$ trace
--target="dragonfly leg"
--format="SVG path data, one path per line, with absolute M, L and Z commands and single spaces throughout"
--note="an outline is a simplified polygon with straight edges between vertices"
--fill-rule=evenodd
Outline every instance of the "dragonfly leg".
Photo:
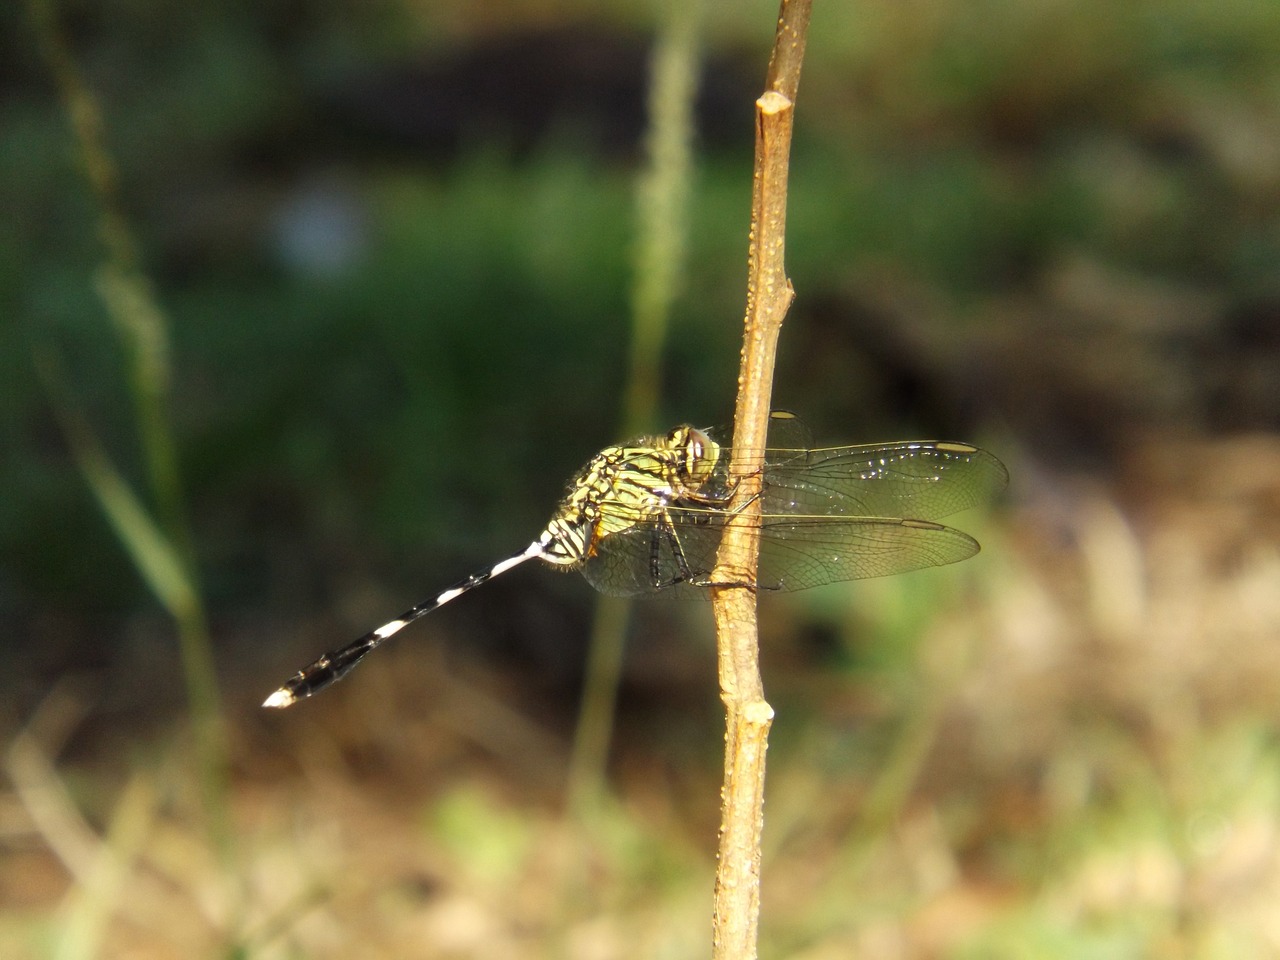
M 651 540 L 650 565 L 651 581 L 655 591 L 684 584 L 700 588 L 725 587 L 744 587 L 754 590 L 758 584 L 742 581 L 715 581 L 710 578 L 711 571 L 694 572 L 690 565 L 680 540 L 679 533 L 668 512 L 664 510 Z M 668 546 L 677 569 L 676 575 L 664 579 L 661 571 L 662 548 L 664 543 Z M 698 523 L 709 523 L 710 515 L 699 515 Z
M 730 511 L 727 508 L 737 488 L 736 478 L 724 491 L 705 494 L 700 492 L 688 495 L 678 502 L 688 505 L 694 505 L 702 507 L 715 507 L 722 508 L 725 512 L 725 516 L 735 516 L 760 499 L 763 495 L 763 489 L 757 492 Z
M 657 590 L 685 583 L 697 583 L 668 512 L 664 510 L 660 516 L 659 522 L 650 541 L 650 575 L 652 586 Z M 664 578 L 662 571 L 662 552 L 664 545 L 669 548 L 677 568 L 676 576 Z

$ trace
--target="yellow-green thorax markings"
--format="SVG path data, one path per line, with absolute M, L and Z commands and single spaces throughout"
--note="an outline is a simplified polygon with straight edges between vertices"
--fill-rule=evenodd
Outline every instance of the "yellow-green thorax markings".
M 543 547 L 542 558 L 552 563 L 571 567 L 579 565 L 595 555 L 597 543 L 607 537 L 660 517 L 671 503 L 712 503 L 700 493 L 719 463 L 721 448 L 702 431 L 689 425 L 683 425 L 662 436 L 642 438 L 629 444 L 607 447 L 591 460 L 571 482 L 568 492 L 539 540 Z

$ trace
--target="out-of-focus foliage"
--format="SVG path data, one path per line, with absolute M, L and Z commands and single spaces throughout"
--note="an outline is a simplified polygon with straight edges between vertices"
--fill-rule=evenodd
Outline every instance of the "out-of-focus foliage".
M 220 569 L 251 569 L 283 540 L 313 555 L 332 551 L 328 538 L 423 544 L 418 563 L 445 552 L 484 556 L 536 522 L 563 475 L 610 437 L 622 358 L 632 165 L 642 126 L 643 38 L 621 26 L 491 26 L 484 18 L 394 5 L 213 7 L 187 12 L 134 4 L 66 8 L 67 33 L 99 95 L 129 202 L 175 328 L 184 453 L 199 514 L 217 519 L 201 534 L 216 590 Z M 1105 446 L 1146 425 L 1260 425 L 1274 396 L 1252 372 L 1273 300 L 1277 253 L 1274 139 L 1277 29 L 1266 4 L 1136 4 L 1106 17 L 1088 4 L 852 4 L 815 31 L 795 167 L 790 255 L 800 300 L 780 375 L 779 400 L 806 413 L 820 438 L 851 439 L 904 429 L 938 433 L 1001 420 L 1048 440 Z M 73 353 L 81 391 L 109 432 L 123 411 L 94 293 L 91 215 L 50 85 L 18 27 L 3 120 L 5 208 L 13 212 L 4 287 L 15 321 L 0 331 L 7 383 L 4 550 L 25 557 L 13 574 L 19 595 L 76 595 L 124 612 L 139 599 L 128 577 L 109 577 L 113 546 L 55 457 L 27 361 L 30 342 L 55 341 Z M 713 421 L 727 416 L 740 282 L 749 132 L 741 102 L 751 96 L 763 38 L 741 11 L 709 25 L 714 55 L 702 113 L 707 153 L 693 211 L 696 246 L 669 369 L 671 417 Z M 328 560 L 315 555 L 299 576 L 319 583 Z M 1105 341 L 1116 370 L 1095 355 Z M 1062 348 L 1040 364 L 1043 344 Z

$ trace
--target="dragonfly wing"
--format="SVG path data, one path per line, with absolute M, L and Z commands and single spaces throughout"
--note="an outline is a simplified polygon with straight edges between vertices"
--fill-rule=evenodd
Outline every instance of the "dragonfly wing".
M 884 576 L 958 562 L 979 552 L 979 543 L 963 532 L 929 521 L 850 517 L 765 517 L 762 522 L 758 587 L 765 591 L 794 591 L 831 583 Z M 710 598 L 706 585 L 716 564 L 724 517 L 709 511 L 672 511 L 674 523 L 643 522 L 599 540 L 595 553 L 582 566 L 583 575 L 597 589 L 609 595 L 636 596 L 659 593 L 666 598 Z
M 765 589 L 800 590 L 824 584 L 885 576 L 964 560 L 979 552 L 979 544 L 965 533 L 933 522 L 909 520 L 852 518 L 792 518 L 766 517 L 762 530 L 759 584 Z
M 937 520 L 987 501 L 1008 483 L 1007 471 L 998 459 L 985 451 L 964 444 L 911 442 L 867 447 L 841 447 L 802 451 L 769 451 L 764 473 L 765 487 L 763 508 L 766 514 Z

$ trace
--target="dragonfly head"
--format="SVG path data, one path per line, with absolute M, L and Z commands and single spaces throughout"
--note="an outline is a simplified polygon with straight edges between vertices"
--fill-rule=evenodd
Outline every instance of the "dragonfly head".
M 708 437 L 705 432 L 689 425 L 683 425 L 672 430 L 667 437 L 668 446 L 674 456 L 675 476 L 687 493 L 697 492 L 712 476 L 720 457 L 720 446 Z

